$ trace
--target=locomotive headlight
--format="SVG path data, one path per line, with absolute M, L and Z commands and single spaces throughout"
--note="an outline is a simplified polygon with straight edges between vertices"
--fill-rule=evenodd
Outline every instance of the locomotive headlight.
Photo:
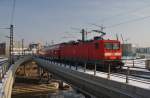
M 111 56 L 113 54 L 111 53 L 104 53 L 104 56 Z
M 121 53 L 114 53 L 115 56 L 121 56 Z

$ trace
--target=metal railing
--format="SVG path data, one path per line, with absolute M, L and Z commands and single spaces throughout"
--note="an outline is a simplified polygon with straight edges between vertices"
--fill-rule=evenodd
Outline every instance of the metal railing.
M 139 67 L 140 64 L 141 68 L 145 68 L 145 63 L 146 59 L 122 59 L 122 60 L 126 66 L 135 67 Z
M 137 60 L 133 59 L 129 59 L 133 62 L 130 64 L 134 64 L 131 66 L 123 66 L 127 68 L 124 70 L 126 70 L 124 74 L 117 73 L 113 73 L 112 69 L 111 68 L 111 64 L 108 65 L 108 68 L 106 72 L 102 72 L 97 70 L 97 65 L 99 65 L 95 63 L 93 66 L 94 66 L 93 73 L 94 76 L 97 76 L 97 72 L 98 74 L 99 72 L 103 74 L 105 74 L 107 79 L 111 79 L 111 77 L 118 77 L 124 79 L 125 79 L 125 83 L 129 83 L 130 81 L 131 80 L 143 83 L 150 84 L 150 81 L 149 80 L 145 80 L 142 78 L 138 78 L 131 75 L 130 72 L 131 68 L 143 69 L 147 69 L 146 68 L 135 66 L 136 63 L 134 62 Z M 50 63 L 53 64 L 67 68 L 71 69 L 72 70 L 79 70 L 79 69 L 81 70 L 85 73 L 90 70 L 87 68 L 87 63 L 85 62 L 83 66 L 82 64 L 82 67 L 77 64 L 73 65 L 65 63 L 58 62 L 53 60 L 49 58 L 41 58 L 46 60 L 46 63 Z M 145 60 L 138 61 L 138 62 L 140 65 L 139 61 L 140 62 Z M 91 69 L 90 71 L 92 71 Z
M 7 60 L 0 62 L 0 82 L 8 70 L 8 66 L 9 64 Z

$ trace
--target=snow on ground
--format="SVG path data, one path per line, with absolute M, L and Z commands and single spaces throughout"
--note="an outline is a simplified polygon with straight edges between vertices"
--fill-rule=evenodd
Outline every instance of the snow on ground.
M 150 91 L 150 80 L 148 83 L 144 83 L 139 81 L 131 80 L 129 76 L 129 81 L 128 85 L 131 85 L 136 86 L 142 88 L 149 89 Z M 112 73 L 110 76 L 110 80 L 117 81 L 117 82 L 126 83 L 126 75 L 123 75 L 123 77 L 119 77 L 116 75 Z M 85 73 L 92 75 L 94 75 L 94 70 L 90 70 L 86 69 L 86 72 L 84 72 L 84 68 L 80 67 L 77 68 L 78 70 L 77 71 Z M 106 78 L 108 77 L 108 73 L 104 72 L 96 71 L 96 75 L 97 77 Z M 73 70 L 76 70 L 76 68 L 75 66 L 71 66 L 72 71 Z M 70 66 L 68 65 L 66 65 L 66 68 L 70 68 Z M 65 67 L 65 65 L 62 65 L 62 67 Z
M 123 61 L 125 64 L 125 66 L 136 67 L 146 68 L 145 67 L 145 61 L 147 61 L 143 59 L 140 59 L 136 60 L 132 61 L 134 60 L 123 60 Z
M 146 66 L 145 61 L 148 59 L 135 59 L 134 61 L 132 60 L 123 60 L 123 61 L 125 65 L 123 66 L 129 66 L 130 68 L 130 70 L 135 70 L 139 71 L 150 72 L 147 68 L 146 70 Z M 123 69 L 127 69 L 127 67 L 123 67 Z M 135 68 L 131 68 L 134 67 L 135 67 Z M 133 66 L 133 64 L 134 64 L 134 65 Z M 137 67 L 138 68 L 136 68 L 136 67 Z
M 143 68 L 139 69 L 141 68 L 130 68 L 130 70 L 141 71 L 146 72 L 150 72 L 150 70 L 146 69 L 141 69 Z M 127 67 L 123 67 L 123 69 L 127 69 Z

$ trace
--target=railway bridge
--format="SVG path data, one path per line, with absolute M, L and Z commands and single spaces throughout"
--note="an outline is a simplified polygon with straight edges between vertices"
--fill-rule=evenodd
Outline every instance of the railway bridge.
M 126 77 L 121 79 L 110 73 L 99 72 L 95 70 L 88 70 L 88 69 L 75 66 L 72 66 L 60 63 L 54 62 L 49 60 L 43 59 L 37 57 L 31 56 L 24 56 L 15 62 L 4 74 L 0 84 L 0 98 L 11 98 L 12 87 L 15 79 L 15 73 L 17 69 L 21 64 L 30 60 L 34 60 L 39 66 L 44 68 L 55 75 L 60 78 L 67 83 L 70 84 L 77 89 L 85 93 L 93 95 L 98 98 L 149 98 L 150 94 L 149 95 L 150 89 L 150 81 L 148 82 L 133 81 L 135 80 L 133 79 L 129 81 L 126 80 L 130 77 L 123 76 Z

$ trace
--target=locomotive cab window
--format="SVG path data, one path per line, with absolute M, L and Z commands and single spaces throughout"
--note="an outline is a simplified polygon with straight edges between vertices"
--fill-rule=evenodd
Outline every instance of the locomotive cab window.
M 105 49 L 107 49 L 116 50 L 120 48 L 120 47 L 119 43 L 105 43 Z
M 119 43 L 113 43 L 113 49 L 115 50 L 120 48 L 120 47 Z
M 113 49 L 113 47 L 112 43 L 105 43 L 105 49 Z
M 99 49 L 99 43 L 95 43 L 95 49 Z

